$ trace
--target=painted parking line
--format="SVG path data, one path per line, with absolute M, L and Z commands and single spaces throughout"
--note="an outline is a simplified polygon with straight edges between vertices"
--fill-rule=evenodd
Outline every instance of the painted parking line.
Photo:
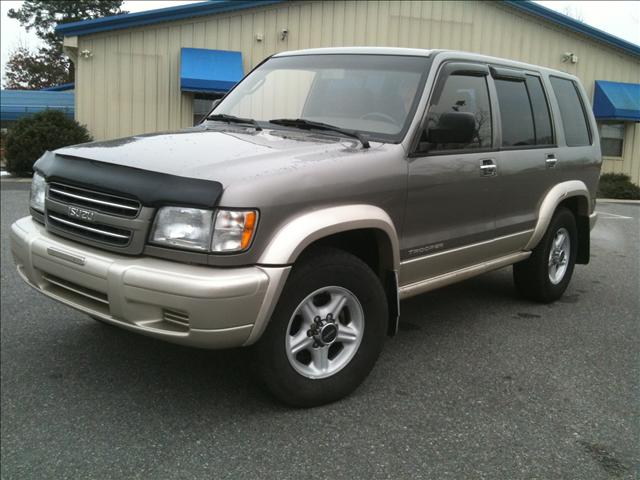
M 597 210 L 598 215 L 603 217 L 601 218 L 606 219 L 633 219 L 633 217 L 619 215 L 606 212 L 598 211 Z

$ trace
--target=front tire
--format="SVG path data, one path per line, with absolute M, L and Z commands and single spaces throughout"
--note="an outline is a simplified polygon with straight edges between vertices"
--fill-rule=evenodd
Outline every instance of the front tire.
M 383 346 L 388 317 L 385 293 L 379 280 L 372 270 L 358 258 L 342 250 L 323 248 L 303 257 L 294 267 L 266 330 L 256 347 L 257 367 L 266 386 L 278 398 L 291 406 L 308 407 L 326 404 L 342 398 L 352 392 L 366 377 L 372 369 Z
M 560 207 L 554 214 L 545 234 L 528 259 L 513 266 L 513 275 L 516 288 L 523 297 L 542 303 L 550 303 L 560 298 L 565 291 L 571 279 L 575 264 L 578 243 L 576 221 L 572 212 L 566 208 Z

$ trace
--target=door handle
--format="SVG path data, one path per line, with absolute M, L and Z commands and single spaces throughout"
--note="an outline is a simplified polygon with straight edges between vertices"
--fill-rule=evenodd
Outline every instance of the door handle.
M 546 158 L 545 163 L 547 168 L 553 168 L 556 166 L 557 162 L 557 158 L 552 154 L 548 154 Z
M 481 176 L 493 176 L 497 175 L 497 166 L 492 159 L 488 159 L 487 160 L 483 160 L 481 165 L 480 166 L 480 172 Z

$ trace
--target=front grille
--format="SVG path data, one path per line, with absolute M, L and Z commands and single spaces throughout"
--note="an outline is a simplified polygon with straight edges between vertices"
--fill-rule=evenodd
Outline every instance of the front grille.
M 50 199 L 58 201 L 67 204 L 75 205 L 108 214 L 131 218 L 135 217 L 140 213 L 141 205 L 139 201 L 100 192 L 93 191 L 58 183 L 53 183 L 49 185 L 48 195 Z
M 132 235 L 131 231 L 111 226 L 98 223 L 89 223 L 73 218 L 63 213 L 57 212 L 54 213 L 47 211 L 47 223 L 51 226 L 69 233 L 89 239 L 94 241 L 111 245 L 124 247 L 129 244 Z
M 69 185 L 63 181 L 48 184 L 45 201 L 45 226 L 51 233 L 96 247 L 131 255 L 139 255 L 143 250 L 154 209 L 142 206 L 139 200 Z

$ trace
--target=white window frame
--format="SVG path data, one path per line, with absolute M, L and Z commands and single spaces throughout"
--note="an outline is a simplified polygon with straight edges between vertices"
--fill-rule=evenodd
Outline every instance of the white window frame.
M 600 138 L 600 142 L 602 145 L 602 140 L 601 129 L 602 125 L 610 125 L 614 124 L 618 125 L 622 125 L 623 128 L 621 149 L 620 156 L 606 155 L 603 152 L 603 159 L 622 160 L 624 155 L 625 141 L 626 134 L 627 128 L 627 122 L 623 121 L 597 121 L 598 130 L 598 134 Z

